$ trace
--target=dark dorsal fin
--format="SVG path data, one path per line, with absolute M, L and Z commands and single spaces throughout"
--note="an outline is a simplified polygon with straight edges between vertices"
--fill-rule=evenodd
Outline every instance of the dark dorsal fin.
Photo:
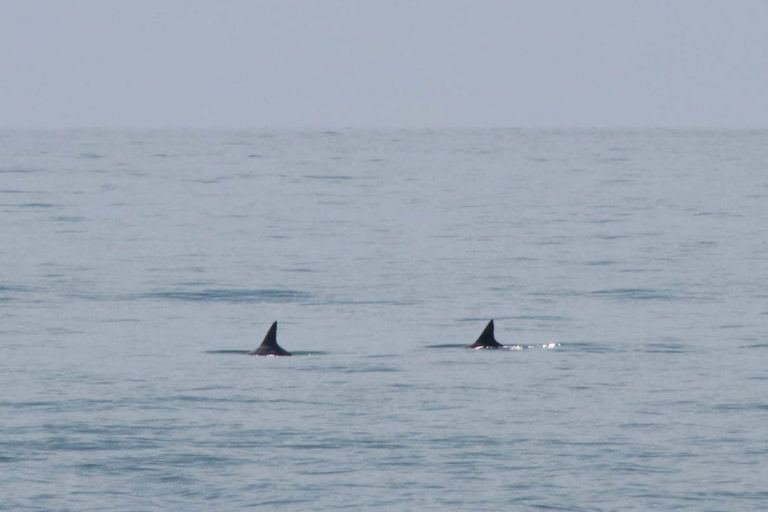
M 495 340 L 494 333 L 494 322 L 492 318 L 474 344 L 467 346 L 467 348 L 500 348 L 504 346 Z
M 289 356 L 292 355 L 280 347 L 277 343 L 276 337 L 277 325 L 276 320 L 271 326 L 264 338 L 260 346 L 248 355 L 266 355 Z

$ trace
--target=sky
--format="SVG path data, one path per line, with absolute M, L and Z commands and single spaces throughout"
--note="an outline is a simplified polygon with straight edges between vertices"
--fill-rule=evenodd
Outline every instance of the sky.
M 293 128 L 502 127 L 541 128 L 603 127 L 768 128 L 768 0 L 145 0 L 0 0 L 0 128 L 132 127 Z

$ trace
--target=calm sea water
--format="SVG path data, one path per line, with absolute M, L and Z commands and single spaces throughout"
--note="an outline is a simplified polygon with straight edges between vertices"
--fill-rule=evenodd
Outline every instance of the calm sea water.
M 725 511 L 761 509 L 768 495 L 768 132 L 446 130 L 361 132 L 71 131 L 0 131 L 0 509 L 61 511 L 214 510 L 412 510 Z M 282 347 L 303 354 L 288 358 L 247 357 L 236 352 L 255 348 L 274 319 Z M 470 351 L 459 346 L 473 342 L 491 317 L 501 343 L 525 345 L 524 350 Z

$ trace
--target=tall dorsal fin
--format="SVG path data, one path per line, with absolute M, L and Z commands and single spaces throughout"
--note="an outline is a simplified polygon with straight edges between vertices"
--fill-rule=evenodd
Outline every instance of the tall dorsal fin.
M 492 318 L 474 344 L 467 346 L 467 348 L 500 348 L 504 346 L 495 340 L 494 333 L 494 322 Z
M 269 329 L 260 346 L 248 355 L 269 355 L 290 356 L 291 354 L 280 347 L 277 343 L 276 337 L 277 323 L 275 320 Z
M 274 321 L 270 327 L 263 340 L 260 346 L 263 347 L 271 347 L 269 348 L 277 347 L 276 333 L 277 329 L 277 321 Z

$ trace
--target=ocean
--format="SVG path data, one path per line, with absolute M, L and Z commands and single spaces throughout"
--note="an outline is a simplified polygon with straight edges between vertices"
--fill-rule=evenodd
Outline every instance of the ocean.
M 405 510 L 722 511 L 759 510 L 768 500 L 768 131 L 668 130 L 345 130 L 337 131 L 109 130 L 0 130 L 0 511 Z M 249 357 L 273 321 L 278 321 L 278 341 L 293 357 Z M 491 318 L 505 350 L 467 350 Z

